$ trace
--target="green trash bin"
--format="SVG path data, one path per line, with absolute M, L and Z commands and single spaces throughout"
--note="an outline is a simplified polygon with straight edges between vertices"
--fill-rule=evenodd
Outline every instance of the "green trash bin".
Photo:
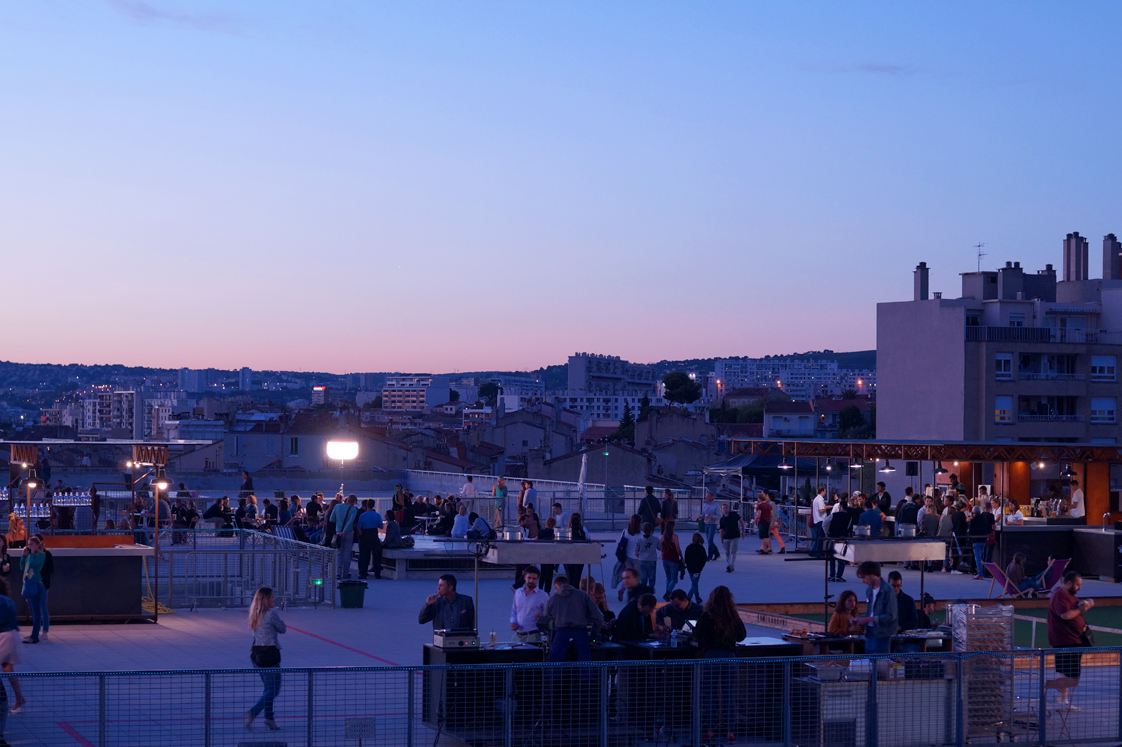
M 366 581 L 341 581 L 339 585 L 341 608 L 362 608 L 364 605 L 364 600 L 365 590 L 369 587 Z

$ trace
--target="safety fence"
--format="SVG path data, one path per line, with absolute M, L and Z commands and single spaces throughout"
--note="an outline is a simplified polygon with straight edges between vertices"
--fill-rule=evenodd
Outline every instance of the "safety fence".
M 519 651 L 508 651 L 508 664 L 413 667 L 78 673 L 2 675 L 2 714 L 8 713 L 17 683 L 26 702 L 20 714 L 8 717 L 4 738 L 19 745 L 120 747 L 274 745 L 444 745 L 463 744 L 550 747 L 633 745 L 761 744 L 808 747 L 901 747 L 1016 742 L 1026 745 L 1116 743 L 1122 738 L 1119 677 L 1120 648 L 989 653 L 894 655 L 890 657 L 831 657 L 587 662 L 559 664 L 515 663 Z
M 337 550 L 250 530 L 165 529 L 160 532 L 158 601 L 171 608 L 222 607 L 244 607 L 249 605 L 256 590 L 264 585 L 272 588 L 279 604 L 283 606 L 335 605 L 337 585 L 336 576 Z M 143 528 L 136 531 L 136 541 L 149 545 L 154 543 L 154 529 Z M 157 571 L 156 564 L 150 562 L 149 567 L 153 578 Z

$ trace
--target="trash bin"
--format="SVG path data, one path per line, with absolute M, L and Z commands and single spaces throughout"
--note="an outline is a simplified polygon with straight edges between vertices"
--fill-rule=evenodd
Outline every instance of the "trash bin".
M 364 600 L 365 590 L 369 587 L 366 581 L 343 581 L 338 584 L 340 593 L 341 608 L 362 608 L 364 605 Z

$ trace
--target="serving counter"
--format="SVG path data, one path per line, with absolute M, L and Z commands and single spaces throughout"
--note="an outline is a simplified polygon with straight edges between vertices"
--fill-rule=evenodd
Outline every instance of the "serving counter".
M 154 555 L 153 548 L 142 545 L 121 545 L 101 547 L 51 547 L 53 537 L 47 537 L 47 544 L 55 562 L 48 599 L 48 611 L 52 621 L 123 621 L 145 619 L 149 616 L 141 609 L 144 592 L 144 561 Z M 29 607 L 22 597 L 19 561 L 26 549 L 10 550 L 12 570 L 8 577 L 9 595 L 16 603 L 16 609 L 21 621 L 30 621 Z

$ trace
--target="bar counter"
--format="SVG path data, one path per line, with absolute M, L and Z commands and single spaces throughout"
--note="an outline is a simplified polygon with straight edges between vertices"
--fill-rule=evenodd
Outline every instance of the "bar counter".
M 48 537 L 48 549 L 54 558 L 54 567 L 48 599 L 48 611 L 52 621 L 122 621 L 146 619 L 150 616 L 141 609 L 144 594 L 144 560 L 154 555 L 153 548 L 142 545 L 121 545 L 105 547 L 51 547 Z M 25 549 L 9 550 L 13 569 L 8 577 L 9 595 L 14 601 L 21 622 L 30 622 L 30 610 L 21 593 L 21 576 L 18 565 Z

